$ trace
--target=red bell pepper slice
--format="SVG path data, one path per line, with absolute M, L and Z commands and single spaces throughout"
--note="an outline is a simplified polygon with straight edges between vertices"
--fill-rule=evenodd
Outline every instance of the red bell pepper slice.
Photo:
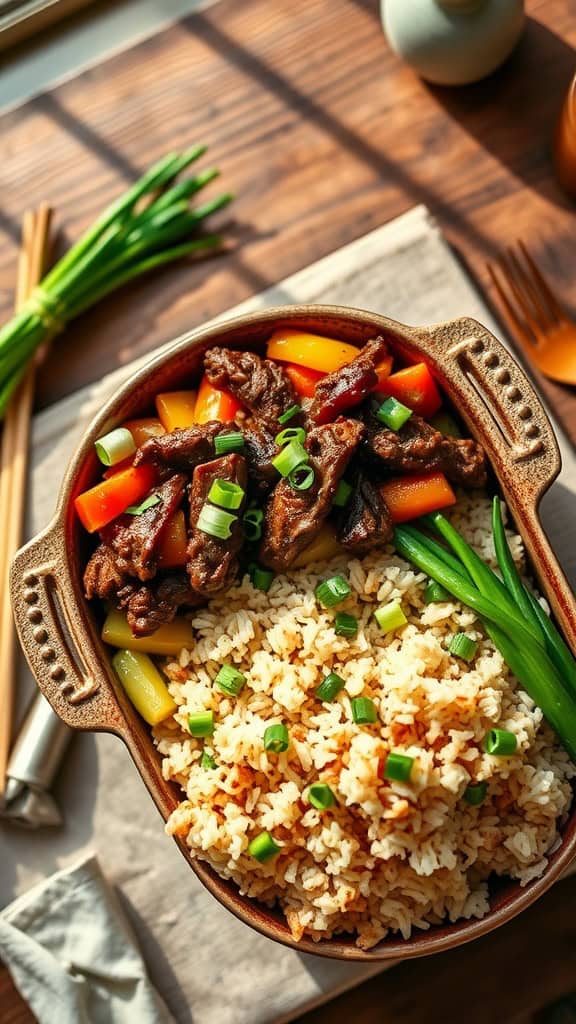
M 141 502 L 152 488 L 156 479 L 156 473 L 153 467 L 147 464 L 137 467 L 131 467 L 109 478 L 100 482 L 90 489 L 77 496 L 74 503 L 78 516 L 88 532 L 92 533 L 100 529 L 123 513 L 128 506 Z
M 384 395 L 393 397 L 422 417 L 428 419 L 440 409 L 442 402 L 441 395 L 429 369 L 425 363 L 419 363 L 407 367 L 389 376 L 379 389 Z

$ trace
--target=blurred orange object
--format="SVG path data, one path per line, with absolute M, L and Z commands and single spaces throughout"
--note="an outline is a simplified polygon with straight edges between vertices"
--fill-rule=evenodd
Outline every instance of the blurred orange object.
M 556 130 L 554 150 L 554 161 L 557 178 L 564 189 L 572 195 L 576 197 L 576 75 L 575 75 L 566 96 Z

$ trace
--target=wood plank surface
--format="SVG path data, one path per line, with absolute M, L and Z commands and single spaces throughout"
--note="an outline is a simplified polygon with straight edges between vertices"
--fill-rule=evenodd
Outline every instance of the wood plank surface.
M 216 7 L 177 24 L 0 119 L 0 319 L 11 310 L 19 226 L 24 210 L 44 199 L 56 206 L 63 237 L 74 240 L 106 203 L 151 162 L 169 150 L 200 141 L 210 144 L 210 162 L 221 166 L 223 186 L 236 192 L 228 253 L 203 264 L 183 264 L 129 288 L 78 323 L 56 345 L 41 375 L 38 402 L 41 407 L 218 313 L 418 203 L 426 203 L 482 287 L 487 288 L 485 262 L 510 240 L 523 236 L 575 315 L 575 207 L 563 196 L 553 178 L 550 150 L 555 121 L 567 83 L 576 68 L 576 15 L 572 0 L 528 0 L 529 21 L 523 41 L 505 68 L 482 84 L 454 91 L 425 86 L 388 51 L 379 25 L 378 0 L 312 0 L 297 6 L 293 0 L 223 0 Z M 573 988 L 574 925 L 570 905 L 576 897 L 576 879 L 557 886 L 535 908 L 494 935 L 442 957 L 408 963 L 303 1018 L 300 1024 L 395 1022 L 407 1024 L 466 1021 L 528 1022 L 542 1005 Z M 32 1019 L 0 969 L 0 1003 L 2 1024 L 19 1024 Z M 554 401 L 569 410 L 574 395 L 554 387 Z

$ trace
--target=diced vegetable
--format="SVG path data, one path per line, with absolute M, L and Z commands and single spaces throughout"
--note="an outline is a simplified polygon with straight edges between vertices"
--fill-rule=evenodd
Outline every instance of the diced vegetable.
M 306 439 L 306 431 L 300 427 L 287 427 L 275 436 L 275 444 L 281 447 L 288 444 L 290 441 L 295 440 L 303 445 Z
M 398 431 L 407 421 L 412 415 L 412 410 L 393 397 L 389 397 L 381 404 L 376 413 L 377 419 L 391 430 Z
M 315 808 L 319 810 L 326 810 L 335 803 L 335 797 L 333 792 L 327 784 L 318 782 L 312 784 L 308 790 L 308 802 Z
M 104 466 L 109 467 L 124 461 L 134 454 L 136 447 L 132 434 L 127 428 L 119 427 L 100 438 L 95 443 L 95 447 L 96 453 L 100 461 Z
M 485 739 L 485 749 L 487 753 L 496 756 L 510 756 L 515 753 L 518 744 L 516 735 L 510 731 L 494 728 L 487 735 Z
M 232 514 L 208 504 L 205 504 L 202 508 L 197 523 L 197 528 L 208 535 L 221 539 L 228 539 L 231 535 L 231 526 L 238 518 Z
M 448 437 L 461 438 L 462 435 L 458 425 L 455 420 L 448 412 L 442 410 L 430 419 L 430 424 L 443 435 Z
M 195 415 L 196 397 L 196 391 L 179 391 L 160 394 L 156 396 L 156 407 L 160 421 L 167 432 L 190 427 L 196 423 Z
M 109 467 L 102 472 L 102 479 L 107 480 L 121 472 L 123 472 L 131 467 L 134 461 L 134 456 L 131 456 L 126 459 L 114 465 Z
M 220 479 L 216 479 L 212 484 L 208 493 L 208 500 L 219 507 L 229 510 L 235 510 L 239 509 L 245 496 L 244 489 L 237 483 Z
M 212 770 L 217 767 L 217 763 L 213 756 L 203 749 L 202 755 L 200 761 L 200 766 L 205 770 Z
M 238 431 L 219 435 L 214 439 L 215 455 L 219 456 L 235 452 L 243 452 L 245 445 L 244 437 L 242 433 Z
M 433 580 L 429 580 L 425 588 L 424 597 L 425 604 L 440 603 L 451 600 L 451 596 L 445 588 Z
M 215 683 L 223 692 L 229 696 L 238 696 L 246 682 L 246 676 L 232 665 L 223 665 L 216 676 Z
M 140 516 L 146 511 L 160 503 L 162 499 L 156 494 L 152 494 L 136 505 L 127 506 L 126 513 L 135 516 Z
M 309 458 L 309 454 L 299 441 L 293 439 L 281 450 L 279 454 L 272 459 L 272 464 L 282 477 L 288 477 L 292 471 L 299 466 L 308 462 Z
M 487 782 L 482 781 L 477 783 L 469 785 L 465 790 L 463 794 L 463 799 L 472 806 L 479 806 L 484 800 L 486 796 L 488 788 Z
M 291 568 L 300 568 L 305 567 L 314 562 L 323 561 L 327 561 L 336 555 L 341 553 L 343 550 L 337 539 L 335 531 L 332 526 L 325 524 L 310 543 L 292 562 Z
M 289 734 L 286 725 L 282 723 L 269 725 L 265 730 L 263 741 L 265 750 L 274 753 L 281 753 L 287 751 L 289 747 Z
M 228 392 L 215 388 L 204 375 L 199 388 L 194 413 L 195 422 L 201 424 L 211 421 L 227 422 L 234 420 L 237 412 L 243 407 L 237 398 Z
M 457 633 L 452 638 L 449 647 L 449 652 L 454 656 L 459 657 L 466 661 L 471 661 L 474 657 L 478 648 L 477 642 L 470 637 L 463 633 Z
M 153 437 L 161 436 L 167 432 L 159 419 L 148 417 L 127 421 L 123 426 L 131 432 L 134 442 L 137 448 L 141 446 L 148 440 Z
M 308 490 L 313 486 L 315 479 L 315 472 L 313 467 L 309 465 L 297 466 L 288 476 L 288 481 L 291 487 L 297 491 L 304 491 Z
M 264 518 L 264 513 L 262 509 L 256 508 L 252 508 L 247 510 L 244 514 L 242 522 L 243 522 L 244 534 L 248 542 L 253 543 L 260 539 L 262 535 L 262 529 Z
M 359 349 L 347 343 L 297 330 L 287 328 L 275 330 L 268 343 L 267 352 L 268 358 L 296 364 L 311 369 L 328 373 L 338 369 L 350 362 L 359 354 Z
M 380 485 L 380 492 L 388 507 L 394 523 L 400 523 L 420 517 L 433 511 L 453 505 L 456 501 L 455 495 L 443 472 L 432 472 L 406 476 L 390 479 Z
M 140 502 L 155 483 L 155 470 L 149 464 L 137 467 L 131 467 L 114 475 L 107 480 L 103 480 L 90 489 L 77 496 L 74 503 L 78 515 L 84 527 L 91 533 L 99 530 L 125 511 L 128 506 Z
M 324 372 L 318 371 L 294 364 L 285 363 L 283 368 L 299 397 L 304 397 L 313 398 L 315 393 L 316 384 L 327 375 Z
M 151 635 L 143 637 L 134 637 L 129 626 L 125 614 L 115 609 L 108 613 L 102 629 L 102 640 L 114 647 L 145 653 L 155 654 L 161 656 L 178 654 L 184 648 L 190 648 L 194 643 L 194 638 L 190 622 L 183 618 L 176 618 L 171 622 L 163 625 Z
M 348 597 L 351 593 L 351 589 L 347 580 L 342 575 L 337 575 L 321 582 L 315 589 L 315 595 L 320 604 L 325 608 L 330 608 L 340 603 Z
M 152 661 L 146 654 L 130 650 L 119 650 L 112 659 L 112 664 L 129 699 L 141 716 L 151 725 L 156 725 L 176 711 L 176 706 L 163 679 Z
M 408 620 L 402 609 L 399 601 L 395 600 L 382 607 L 378 608 L 373 614 L 383 632 L 390 632 L 395 630 L 406 624 Z
M 188 540 L 186 526 L 185 515 L 182 510 L 178 510 L 172 517 L 167 525 L 159 546 L 158 564 L 161 569 L 185 566 L 187 562 L 187 546 Z
M 352 638 L 356 636 L 358 632 L 358 619 L 353 615 L 341 611 L 336 613 L 334 625 L 335 632 L 337 635 L 344 636 L 348 638 Z
M 256 564 L 249 565 L 249 575 L 253 586 L 257 589 L 267 593 L 273 581 L 275 575 L 273 571 L 264 568 Z
M 290 421 L 295 416 L 302 412 L 302 407 L 297 404 L 293 404 L 281 414 L 278 418 L 278 422 L 280 425 L 284 425 Z M 283 443 L 278 441 L 275 443 Z
M 349 501 L 353 488 L 347 481 L 341 479 L 336 490 L 333 501 L 333 505 L 336 507 L 345 507 Z
M 404 782 L 409 781 L 414 761 L 412 757 L 393 751 L 388 754 L 384 767 L 384 776 L 386 779 Z
M 389 376 L 381 388 L 382 393 L 393 397 L 418 414 L 427 419 L 437 413 L 442 403 L 440 392 L 428 367 L 425 363 L 418 363 L 407 367 Z
M 316 691 L 316 695 L 322 702 L 332 702 L 338 693 L 344 688 L 345 684 L 344 680 L 334 672 L 330 672 L 324 679 Z
M 248 847 L 248 852 L 252 857 L 260 862 L 264 862 L 279 853 L 281 848 L 275 843 L 273 838 L 269 832 L 265 831 L 254 838 L 250 843 Z
M 391 373 L 393 362 L 393 357 L 389 355 L 374 369 L 378 377 L 378 382 L 374 389 L 375 392 L 380 392 L 384 386 Z
M 377 714 L 375 706 L 371 698 L 363 697 L 357 697 L 352 699 L 351 703 L 352 717 L 355 724 L 374 724 L 377 720 Z
M 191 735 L 196 738 L 204 738 L 213 734 L 214 730 L 214 714 L 212 710 L 207 710 L 190 713 L 188 717 L 188 727 Z

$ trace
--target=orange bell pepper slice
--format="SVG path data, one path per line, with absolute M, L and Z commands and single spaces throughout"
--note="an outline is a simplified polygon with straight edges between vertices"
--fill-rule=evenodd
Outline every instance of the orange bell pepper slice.
M 347 343 L 297 330 L 288 328 L 275 330 L 268 342 L 267 349 L 267 358 L 296 364 L 313 370 L 329 373 L 340 368 L 350 362 L 359 354 L 359 349 Z
M 389 376 L 380 389 L 384 395 L 393 397 L 425 419 L 431 418 L 440 408 L 442 403 L 440 392 L 428 367 L 425 363 L 418 363 L 407 367 Z
M 196 423 L 201 424 L 211 421 L 227 422 L 233 420 L 237 412 L 241 409 L 242 405 L 235 396 L 226 391 L 215 388 L 204 375 L 200 385 L 194 411 L 194 418 Z
M 153 486 L 156 476 L 154 468 L 148 464 L 137 467 L 131 467 L 97 484 L 90 489 L 77 496 L 74 503 L 76 511 L 83 525 L 88 532 L 92 533 L 100 529 L 123 513 L 129 505 L 140 503 Z
M 284 371 L 292 383 L 293 387 L 299 397 L 304 397 L 313 398 L 315 393 L 316 384 L 327 375 L 320 371 L 307 368 L 296 364 L 287 363 L 283 365 Z
M 148 417 L 144 418 L 129 420 L 122 425 L 131 432 L 136 448 L 141 446 L 152 437 L 160 436 L 166 433 L 166 430 L 158 418 Z
M 390 376 L 393 364 L 393 357 L 389 354 L 376 368 L 376 373 L 378 377 L 378 382 L 374 389 L 377 392 L 382 390 Z
M 417 518 L 429 513 L 452 505 L 456 503 L 456 497 L 449 483 L 442 472 L 430 472 L 421 474 L 409 475 L 391 479 L 380 485 L 380 492 L 389 509 L 393 523 L 400 523 Z
M 107 480 L 121 472 L 123 472 L 133 465 L 134 455 L 132 455 L 115 465 L 108 467 L 102 474 L 103 479 Z
M 187 561 L 187 549 L 188 539 L 184 512 L 180 509 L 173 516 L 168 523 L 159 546 L 158 555 L 158 564 L 160 568 L 172 568 L 185 566 Z
M 184 429 L 195 424 L 195 417 L 196 393 L 192 391 L 179 391 L 177 392 L 162 393 L 156 396 L 156 407 L 160 421 L 166 432 L 171 432 L 177 429 Z

